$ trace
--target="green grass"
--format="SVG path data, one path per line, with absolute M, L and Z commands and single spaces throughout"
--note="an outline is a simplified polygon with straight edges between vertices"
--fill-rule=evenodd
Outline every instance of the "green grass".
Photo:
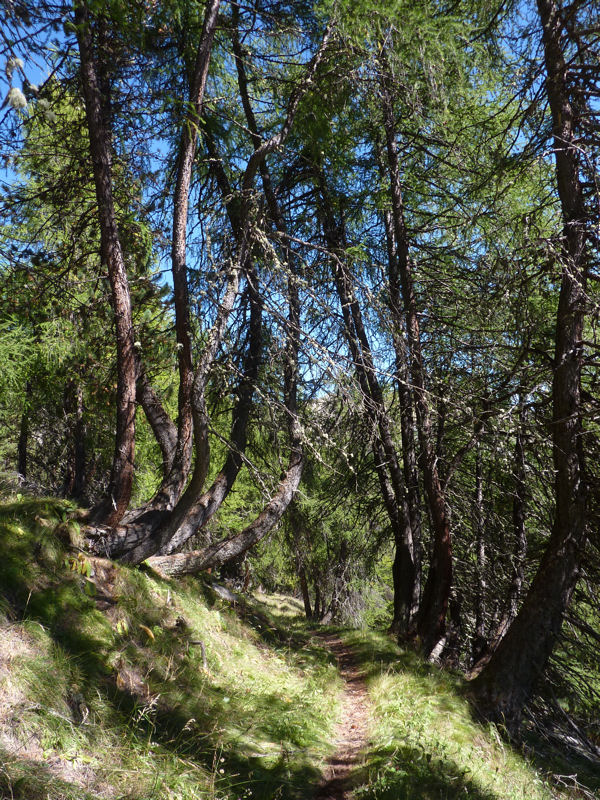
M 304 627 L 284 624 L 291 608 L 286 600 L 271 600 L 269 609 L 251 601 L 233 610 L 217 598 L 206 583 L 190 579 L 176 585 L 162 581 L 151 574 L 68 553 L 61 541 L 78 536 L 76 524 L 63 523 L 68 508 L 57 501 L 35 500 L 0 506 L 0 575 L 2 624 L 0 650 L 0 796 L 30 800 L 100 797 L 183 800 L 199 798 L 300 798 L 309 796 L 330 749 L 330 734 L 338 712 L 339 678 L 328 654 L 312 643 Z M 204 669 L 201 641 L 207 658 Z
M 61 501 L 22 499 L 0 506 L 0 798 L 15 800 L 200 800 L 307 800 L 312 797 L 328 755 L 340 710 L 341 682 L 332 658 L 311 634 L 298 601 L 281 595 L 239 600 L 233 608 L 219 599 L 208 582 L 193 578 L 169 583 L 148 572 L 88 558 L 71 547 L 79 538 L 78 524 L 68 519 L 70 508 Z M 473 720 L 461 678 L 424 662 L 414 652 L 401 650 L 385 635 L 362 631 L 342 631 L 365 672 L 372 712 L 370 732 L 363 763 L 357 770 L 356 800 L 543 800 L 591 797 L 599 782 L 580 775 L 581 791 L 553 786 L 492 727 Z M 559 768 L 566 776 L 574 763 L 566 760 Z
M 465 682 L 461 677 L 425 662 L 413 652 L 398 648 L 386 635 L 361 632 L 347 632 L 344 637 L 352 647 L 365 672 L 372 712 L 370 741 L 364 763 L 357 777 L 359 786 L 355 794 L 357 800 L 548 800 L 553 798 L 584 797 L 565 789 L 561 792 L 551 785 L 533 765 L 504 739 L 493 725 L 484 725 L 475 720 L 465 694 Z

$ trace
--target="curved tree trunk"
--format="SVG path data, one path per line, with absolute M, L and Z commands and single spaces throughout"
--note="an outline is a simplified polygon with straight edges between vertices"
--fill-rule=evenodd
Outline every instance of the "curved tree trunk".
M 209 568 L 218 566 L 238 557 L 265 536 L 278 523 L 298 488 L 302 474 L 303 460 L 301 447 L 295 446 L 292 451 L 290 464 L 277 492 L 258 517 L 239 534 L 195 552 L 153 557 L 147 560 L 147 564 L 162 574 L 171 576 L 195 573 Z
M 204 492 L 198 492 L 192 479 L 173 511 L 150 511 L 147 515 L 103 538 L 94 548 L 126 563 L 137 564 L 161 551 L 165 554 L 173 552 L 195 534 L 216 512 L 231 489 L 243 462 L 243 455 L 246 443 L 246 431 L 253 400 L 254 387 L 260 362 L 262 308 L 256 289 L 249 288 L 251 310 L 249 340 L 243 377 L 238 390 L 238 399 L 234 410 L 229 449 L 224 465 L 209 488 Z M 198 470 L 204 472 L 204 464 L 199 462 Z
M 196 552 L 152 557 L 147 562 L 161 574 L 178 575 L 196 572 L 221 565 L 238 557 L 267 535 L 280 520 L 292 501 L 301 480 L 304 461 L 302 443 L 302 431 L 297 412 L 297 382 L 300 327 L 300 304 L 297 280 L 293 266 L 293 253 L 286 247 L 286 259 L 290 272 L 288 280 L 288 301 L 289 309 L 286 327 L 286 359 L 284 373 L 284 393 L 291 447 L 289 465 L 276 493 L 258 517 L 239 534 Z M 250 102 L 238 37 L 234 34 L 234 52 L 236 59 L 240 91 L 255 151 L 260 147 L 260 137 Z M 264 159 L 259 163 L 264 191 L 274 224 L 279 232 L 285 233 L 285 223 L 272 187 L 269 171 Z M 231 196 L 227 176 L 220 169 L 218 179 L 225 197 Z M 178 534 L 170 543 L 165 553 L 172 553 L 179 547 Z M 240 222 L 232 209 L 229 215 L 235 231 Z M 306 591 L 305 598 L 310 615 L 310 602 Z
M 579 143 L 575 144 L 574 115 L 566 82 L 566 69 L 561 40 L 563 30 L 560 9 L 555 0 L 537 0 L 538 12 L 542 24 L 548 96 L 553 122 L 557 184 L 564 222 L 561 284 L 557 316 L 553 386 L 553 444 L 556 506 L 554 523 L 549 542 L 535 577 L 518 614 L 487 665 L 471 685 L 479 709 L 488 717 L 517 726 L 523 709 L 547 663 L 556 641 L 579 574 L 580 561 L 585 538 L 586 489 L 582 440 L 582 414 L 580 390 L 583 328 L 585 309 L 585 277 L 586 219 L 578 162 Z
M 101 242 L 101 258 L 108 271 L 115 325 L 117 360 L 117 410 L 115 448 L 110 481 L 106 496 L 97 507 L 90 512 L 90 520 L 96 524 L 116 525 L 124 515 L 130 500 L 134 473 L 136 370 L 131 304 L 128 281 L 117 224 L 112 189 L 111 133 L 107 110 L 109 98 L 102 95 L 92 37 L 92 20 L 86 5 L 82 3 L 76 6 L 75 20 L 81 63 L 80 72 L 85 103 L 86 116 L 97 202 Z
M 319 48 L 308 64 L 304 75 L 292 92 L 288 104 L 286 116 L 278 132 L 255 147 L 242 178 L 238 204 L 231 202 L 233 195 L 214 143 L 206 130 L 205 136 L 215 176 L 228 212 L 238 247 L 237 257 L 228 276 L 228 285 L 204 354 L 195 371 L 192 398 L 195 421 L 196 461 L 191 481 L 172 511 L 151 510 L 126 526 L 91 542 L 91 548 L 110 557 L 117 557 L 128 563 L 137 564 L 155 554 L 168 555 L 182 547 L 216 512 L 231 489 L 241 467 L 246 443 L 246 430 L 253 400 L 254 387 L 259 365 L 261 345 L 261 302 L 258 292 L 257 279 L 252 265 L 254 200 L 253 195 L 254 179 L 266 156 L 282 145 L 289 133 L 301 100 L 312 84 L 312 80 L 324 55 L 332 30 L 327 29 Z M 209 369 L 221 339 L 227 318 L 237 294 L 237 281 L 242 270 L 247 274 L 251 311 L 249 342 L 244 375 L 239 389 L 232 427 L 230 449 L 223 468 L 207 491 L 200 493 L 207 472 L 208 428 L 204 398 L 204 391 Z
M 177 440 L 177 427 L 166 412 L 159 398 L 150 383 L 143 367 L 139 366 L 136 395 L 139 403 L 143 408 L 145 415 L 160 448 L 163 461 L 163 476 L 168 475 L 173 461 Z
M 291 447 L 289 465 L 276 493 L 257 518 L 240 533 L 196 552 L 159 556 L 148 559 L 148 564 L 162 574 L 174 576 L 193 573 L 223 564 L 240 556 L 270 532 L 279 521 L 292 501 L 301 480 L 304 462 L 302 443 L 302 430 L 297 414 L 297 372 L 300 307 L 296 280 L 292 274 L 288 283 L 289 299 L 289 316 L 287 326 L 287 361 L 285 375 L 285 404 L 287 413 Z M 167 552 L 172 552 L 179 547 L 178 536 L 171 540 Z
M 142 367 L 138 376 L 138 398 L 160 446 L 163 459 L 163 478 L 155 496 L 140 508 L 131 511 L 124 521 L 131 524 L 143 516 L 147 519 L 150 512 L 172 509 L 182 492 L 189 475 L 193 450 L 193 419 L 192 396 L 195 378 L 193 366 L 189 294 L 186 263 L 188 210 L 193 165 L 197 146 L 197 133 L 200 123 L 213 40 L 218 19 L 220 0 L 209 0 L 205 11 L 186 113 L 182 125 L 177 164 L 173 202 L 173 213 L 171 263 L 179 373 L 178 412 L 177 426 L 171 421 L 154 392 Z M 152 513 L 152 518 L 161 518 Z

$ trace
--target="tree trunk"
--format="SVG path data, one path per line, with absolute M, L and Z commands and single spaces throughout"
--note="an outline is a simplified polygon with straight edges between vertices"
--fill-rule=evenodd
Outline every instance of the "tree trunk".
M 566 66 L 562 50 L 563 29 L 559 5 L 553 0 L 537 0 L 538 13 L 542 24 L 548 98 L 552 114 L 558 191 L 564 220 L 561 283 L 557 316 L 553 385 L 553 451 L 555 471 L 555 519 L 548 545 L 535 577 L 516 618 L 487 665 L 471 685 L 479 709 L 488 717 L 517 725 L 522 711 L 547 663 L 557 638 L 578 577 L 585 536 L 586 489 L 582 441 L 582 414 L 580 390 L 583 327 L 585 310 L 585 277 L 586 217 L 579 174 L 578 154 L 581 142 L 575 143 L 574 116 L 566 81 Z
M 159 552 L 161 556 L 171 554 L 183 546 L 216 512 L 231 489 L 243 462 L 247 425 L 253 401 L 254 386 L 259 367 L 261 348 L 261 302 L 258 292 L 257 279 L 252 262 L 252 250 L 255 244 L 252 226 L 254 209 L 253 184 L 257 172 L 266 156 L 282 145 L 289 133 L 301 99 L 308 90 L 326 49 L 331 33 L 328 28 L 319 48 L 307 66 L 304 76 L 292 92 L 288 103 L 286 117 L 278 132 L 255 148 L 242 177 L 238 203 L 231 202 L 233 195 L 214 142 L 205 128 L 205 138 L 212 161 L 211 165 L 228 212 L 238 247 L 237 260 L 228 274 L 227 288 L 207 345 L 195 371 L 192 398 L 196 452 L 194 471 L 188 487 L 171 512 L 152 510 L 131 524 L 89 543 L 93 549 L 111 557 L 118 557 L 127 563 L 136 564 Z M 204 394 L 209 369 L 225 329 L 225 324 L 237 293 L 237 282 L 242 269 L 247 276 L 251 310 L 249 342 L 243 378 L 238 391 L 238 400 L 234 409 L 230 448 L 223 468 L 207 491 L 201 492 L 208 469 L 208 424 Z M 281 491 L 267 507 L 266 520 L 278 514 Z M 294 482 L 298 464 L 293 452 L 290 470 L 290 486 Z M 233 553 L 235 544 L 227 548 Z
M 64 397 L 64 413 L 70 419 L 69 430 L 69 454 L 63 487 L 63 495 L 75 499 L 82 499 L 86 485 L 86 456 L 85 441 L 86 429 L 84 415 L 83 388 L 79 380 L 69 380 L 65 388 Z
M 153 432 L 160 449 L 163 461 L 162 468 L 164 477 L 168 476 L 174 457 L 177 440 L 178 429 L 164 409 L 160 400 L 149 381 L 144 368 L 140 365 L 138 373 L 136 397 L 144 411 L 147 420 Z
M 175 325 L 178 349 L 179 379 L 177 440 L 170 467 L 152 503 L 152 507 L 158 509 L 171 509 L 180 497 L 189 474 L 193 448 L 193 429 L 192 396 L 194 389 L 194 376 L 190 324 L 189 291 L 187 277 L 187 231 L 189 198 L 193 164 L 196 151 L 197 140 L 214 35 L 217 23 L 220 0 L 208 0 L 205 10 L 201 35 L 196 58 L 187 112 L 182 127 L 175 186 L 171 256 L 175 315 Z M 203 454 L 196 452 L 196 459 L 201 458 Z
M 480 447 L 476 444 L 475 460 L 474 522 L 476 551 L 476 585 L 474 602 L 475 606 L 475 632 L 472 646 L 473 660 L 476 661 L 485 649 L 487 644 L 486 633 L 486 603 L 487 597 L 486 574 L 486 545 L 484 531 L 483 493 L 482 472 Z
M 415 402 L 423 481 L 433 529 L 433 551 L 419 614 L 418 632 L 424 654 L 429 655 L 445 637 L 446 617 L 452 582 L 452 557 L 450 525 L 446 502 L 438 471 L 432 427 L 429 399 L 426 387 L 425 372 L 421 349 L 419 321 L 403 206 L 391 89 L 391 78 L 383 50 L 381 57 L 383 74 L 380 82 L 388 164 L 393 223 L 399 277 L 406 319 L 410 358 L 410 370 Z
M 320 621 L 323 615 L 323 607 L 320 586 L 319 578 L 317 574 L 315 581 L 314 580 L 315 591 L 314 614 L 314 618 L 316 621 Z
M 383 500 L 393 533 L 395 545 L 395 555 L 392 573 L 394 588 L 394 611 L 391 629 L 404 636 L 408 635 L 411 616 L 414 607 L 415 585 L 415 571 L 412 532 L 403 478 L 391 432 L 391 425 L 374 363 L 359 304 L 353 290 L 352 277 L 344 259 L 344 236 L 342 226 L 337 224 L 323 175 L 319 172 L 319 178 L 324 233 L 333 258 L 333 273 L 344 321 L 344 331 L 361 391 L 366 418 L 370 421 L 374 434 L 373 449 L 376 471 L 380 485 Z
M 250 280 L 248 290 L 251 309 L 249 339 L 244 368 L 244 374 L 238 389 L 238 398 L 234 410 L 229 450 L 222 468 L 209 488 L 203 493 L 197 489 L 205 466 L 203 461 L 198 462 L 198 466 L 186 490 L 172 511 L 149 512 L 147 519 L 143 517 L 122 529 L 118 529 L 109 537 L 103 538 L 94 549 L 108 553 L 113 557 L 117 557 L 126 563 L 137 564 L 158 553 L 165 555 L 175 552 L 204 525 L 214 515 L 233 486 L 243 462 L 243 455 L 246 445 L 247 425 L 253 401 L 254 387 L 260 363 L 261 347 L 262 304 L 255 287 Z
M 300 306 L 297 281 L 293 270 L 293 256 L 288 252 L 290 275 L 288 282 L 288 301 L 289 309 L 286 327 L 286 363 L 284 373 L 284 392 L 291 448 L 289 465 L 276 493 L 254 522 L 237 535 L 193 553 L 159 556 L 149 559 L 149 564 L 162 574 L 179 575 L 192 573 L 220 565 L 238 557 L 267 535 L 280 520 L 292 501 L 301 480 L 304 462 L 302 439 L 303 434 L 297 412 L 297 381 L 300 326 Z M 283 228 L 283 219 L 273 193 L 269 201 L 279 226 Z M 267 192 L 270 186 L 266 164 L 263 168 L 263 183 Z M 179 545 L 176 537 L 170 543 L 168 552 L 173 552 Z M 307 589 L 304 598 L 310 613 Z M 254 307 L 259 305 L 256 299 Z
M 128 280 L 119 236 L 112 190 L 111 130 L 107 110 L 110 99 L 102 94 L 92 39 L 92 19 L 85 4 L 76 5 L 75 20 L 81 62 L 80 73 L 84 97 L 100 230 L 102 262 L 108 270 L 115 327 L 117 359 L 117 409 L 115 447 L 110 482 L 105 498 L 90 514 L 90 520 L 97 524 L 116 525 L 123 516 L 130 501 L 134 473 L 136 369 L 131 304 Z
M 511 621 L 516 617 L 523 588 L 525 559 L 527 551 L 527 541 L 525 525 L 526 484 L 525 459 L 523 441 L 523 430 L 525 418 L 523 399 L 519 395 L 519 415 L 518 424 L 515 436 L 514 473 L 513 518 L 514 551 L 513 556 L 513 577 L 509 593 L 509 616 Z
M 395 373 L 400 411 L 403 468 L 413 548 L 414 578 L 412 606 L 410 621 L 411 628 L 419 608 L 421 589 L 422 555 L 422 526 L 417 457 L 414 430 L 414 398 L 411 390 L 407 347 L 404 337 L 405 326 L 399 287 L 398 270 L 392 216 L 388 210 L 384 214 L 388 260 L 388 281 L 389 301 L 393 330 L 392 336 L 395 354 Z
M 27 380 L 25 390 L 25 396 L 19 431 L 19 436 L 17 450 L 17 475 L 19 480 L 24 482 L 27 477 L 27 460 L 29 432 L 30 404 L 30 399 L 32 395 L 32 389 L 31 382 Z
M 306 619 L 311 620 L 313 616 L 308 585 L 305 568 L 301 564 L 297 566 L 298 575 L 305 613 Z
M 219 566 L 238 557 L 263 538 L 278 523 L 297 490 L 302 475 L 303 461 L 301 448 L 293 447 L 288 469 L 276 493 L 258 517 L 240 533 L 207 547 L 200 551 L 163 556 L 156 556 L 148 559 L 147 563 L 160 574 L 175 576 L 194 573 Z

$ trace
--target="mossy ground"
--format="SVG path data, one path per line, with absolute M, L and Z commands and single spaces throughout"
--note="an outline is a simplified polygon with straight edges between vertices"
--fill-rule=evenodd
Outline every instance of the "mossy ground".
M 272 800 L 300 800 L 313 796 L 330 749 L 340 710 L 341 681 L 333 661 L 303 620 L 301 605 L 292 598 L 272 596 L 229 603 L 219 599 L 209 582 L 198 578 L 169 583 L 144 570 L 129 569 L 101 559 L 90 559 L 72 547 L 78 536 L 78 524 L 68 520 L 70 508 L 57 500 L 24 499 L 0 505 L 0 795 L 13 800 L 78 800 L 100 798 L 119 800 Z M 554 787 L 493 728 L 473 720 L 462 679 L 423 662 L 412 652 L 401 650 L 385 634 L 345 630 L 342 634 L 365 673 L 372 710 L 363 763 L 357 767 L 356 800 L 544 800 L 592 796 L 599 782 L 588 776 L 585 791 Z

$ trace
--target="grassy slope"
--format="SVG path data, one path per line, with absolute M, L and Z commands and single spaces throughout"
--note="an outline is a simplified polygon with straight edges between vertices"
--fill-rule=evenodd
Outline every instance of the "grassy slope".
M 209 585 L 195 579 L 173 585 L 140 571 L 71 555 L 63 542 L 77 537 L 76 524 L 57 524 L 67 511 L 64 504 L 50 500 L 23 500 L 0 508 L 0 799 L 53 800 L 100 797 L 151 800 L 309 798 L 320 774 L 339 711 L 340 682 L 330 657 L 311 639 L 296 601 L 279 597 L 245 603 L 234 610 L 217 598 Z M 593 796 L 550 789 L 533 767 L 501 740 L 495 728 L 478 725 L 471 717 L 460 678 L 436 669 L 377 633 L 347 632 L 343 634 L 365 670 L 372 708 L 370 743 L 358 775 L 357 800 L 536 800 Z
M 172 586 L 140 571 L 116 567 L 105 561 L 68 557 L 55 532 L 55 523 L 64 513 L 64 504 L 35 500 L 0 506 L 0 574 L 2 625 L 0 644 L 0 796 L 31 800 L 98 797 L 156 799 L 304 797 L 329 752 L 329 732 L 336 720 L 339 678 L 327 655 L 287 621 L 280 625 L 251 605 L 235 613 L 198 580 Z M 281 618 L 291 608 L 282 601 L 277 609 Z M 204 668 L 201 641 L 207 660 Z

